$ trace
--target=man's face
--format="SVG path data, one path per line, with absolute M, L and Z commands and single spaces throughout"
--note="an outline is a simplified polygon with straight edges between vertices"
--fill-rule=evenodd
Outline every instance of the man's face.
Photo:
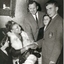
M 49 4 L 46 6 L 47 14 L 51 17 L 52 17 L 57 13 L 58 9 L 58 7 L 57 7 L 53 4 Z
M 36 14 L 38 7 L 38 5 L 37 7 L 35 3 L 31 4 L 29 4 L 29 9 L 30 13 L 34 15 L 35 14 Z

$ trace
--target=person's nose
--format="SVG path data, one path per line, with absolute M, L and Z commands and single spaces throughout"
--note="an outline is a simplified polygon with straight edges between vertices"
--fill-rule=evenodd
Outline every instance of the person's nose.
M 47 10 L 47 12 L 49 15 L 51 11 L 49 10 Z
M 34 9 L 31 10 L 34 11 Z

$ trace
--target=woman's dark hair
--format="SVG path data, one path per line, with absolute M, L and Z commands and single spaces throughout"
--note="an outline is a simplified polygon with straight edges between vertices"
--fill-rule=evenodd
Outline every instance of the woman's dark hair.
M 43 19 L 46 15 L 47 16 L 51 19 L 51 17 L 47 14 L 46 13 L 43 17 Z
M 18 23 L 14 22 L 13 20 L 9 21 L 8 21 L 6 25 L 5 25 L 8 31 L 11 31 L 13 25 L 17 24 Z M 18 25 L 22 28 L 20 29 L 23 30 L 23 28 L 18 24 Z

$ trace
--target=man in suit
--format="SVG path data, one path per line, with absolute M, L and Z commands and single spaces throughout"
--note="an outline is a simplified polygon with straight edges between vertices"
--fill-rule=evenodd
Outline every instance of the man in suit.
M 28 5 L 28 9 L 29 11 L 26 16 L 23 23 L 24 27 L 24 29 L 27 33 L 30 39 L 30 40 L 35 41 L 39 40 L 40 39 L 44 36 L 43 35 L 42 31 L 43 23 L 43 15 L 46 13 L 38 11 L 38 7 L 37 2 L 33 1 L 29 1 Z M 41 37 L 41 38 L 40 38 L 39 34 L 40 32 Z M 38 64 L 38 62 L 35 63 Z M 39 31 L 39 29 L 40 29 L 40 30 Z M 39 61 L 40 63 L 40 60 Z
M 28 4 L 28 9 L 29 11 L 26 16 L 23 23 L 24 27 L 24 29 L 27 33 L 30 39 L 34 41 L 38 41 L 37 40 L 39 29 L 43 27 L 43 17 L 44 13 L 43 13 L 39 11 L 38 12 L 38 7 L 36 2 L 34 1 L 30 1 Z
M 59 16 L 58 11 L 59 7 L 57 6 L 57 2 L 55 1 L 51 1 L 51 0 L 47 2 L 46 5 L 47 14 L 52 18 L 51 22 L 49 23 L 44 32 L 44 36 L 42 42 L 42 64 L 56 64 L 58 58 L 61 52 L 62 46 L 62 18 Z

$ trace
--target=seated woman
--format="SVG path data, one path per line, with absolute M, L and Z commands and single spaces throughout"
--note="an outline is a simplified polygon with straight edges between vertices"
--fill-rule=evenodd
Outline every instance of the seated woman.
M 0 43 L 0 64 L 13 64 L 12 61 L 12 59 L 10 55 L 8 54 L 7 49 L 9 46 L 9 40 L 8 42 L 6 37 L 4 37 Z
M 28 36 L 27 33 L 23 31 L 22 27 L 20 25 L 13 21 L 9 21 L 7 22 L 6 27 L 8 31 L 7 34 L 10 39 L 9 40 L 11 44 L 11 48 L 10 50 L 13 57 L 13 58 L 16 58 L 17 57 L 17 58 L 20 58 L 21 60 L 19 60 L 20 61 L 20 64 L 21 64 L 25 61 L 22 60 L 25 59 L 24 57 L 30 56 L 30 53 L 27 53 L 29 48 L 31 48 L 31 49 L 36 49 L 38 45 L 32 41 L 30 41 L 29 37 Z M 34 55 L 34 57 L 38 58 Z M 28 54 L 26 55 L 26 53 Z M 24 55 L 22 56 L 22 55 Z M 23 57 L 23 56 L 25 56 Z M 22 58 L 23 57 L 23 58 Z

